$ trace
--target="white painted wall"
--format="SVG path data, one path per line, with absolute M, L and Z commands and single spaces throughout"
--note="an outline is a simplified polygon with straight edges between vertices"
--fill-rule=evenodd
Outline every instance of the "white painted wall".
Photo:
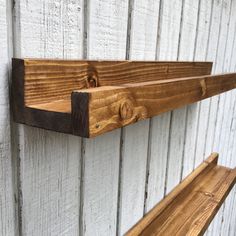
M 8 17 L 8 15 L 10 8 L 6 0 L 0 0 L 0 235 L 7 236 L 16 235 L 18 225 L 17 222 L 17 215 L 15 218 L 15 214 L 17 214 L 17 207 L 15 207 L 15 200 L 16 200 L 14 192 L 14 165 L 12 161 L 11 148 L 11 139 L 9 103 L 9 89 L 10 67 L 10 59 L 12 47 L 11 42 L 11 33 L 10 20 Z
M 85 139 L 15 124 L 10 121 L 8 90 L 8 81 L 10 73 L 10 58 L 12 54 L 17 57 L 113 59 L 152 60 L 209 60 L 214 62 L 213 73 L 236 71 L 236 0 L 128 0 L 15 0 L 11 6 L 9 0 L 0 0 L 0 138 L 0 236 L 17 235 L 30 236 L 53 235 L 84 236 L 97 235 L 101 236 L 122 235 L 166 194 L 199 164 L 212 151 L 220 151 L 220 163 L 230 167 L 236 167 L 236 90 L 206 100 L 103 135 L 93 139 Z M 234 188 L 209 228 L 206 235 L 236 235 L 236 188 Z

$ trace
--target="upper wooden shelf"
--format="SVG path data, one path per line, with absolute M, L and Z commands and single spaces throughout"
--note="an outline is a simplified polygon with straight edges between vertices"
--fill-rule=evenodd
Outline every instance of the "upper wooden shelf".
M 15 121 L 33 126 L 56 131 L 78 135 L 84 137 L 94 137 L 98 135 L 159 114 L 215 95 L 236 88 L 236 73 L 210 76 L 212 63 L 208 62 L 164 62 L 122 61 L 50 60 L 26 59 L 13 59 L 13 79 L 12 90 L 13 112 Z
M 159 236 L 171 236 L 169 235 L 181 236 L 185 235 L 194 236 L 203 235 L 211 221 L 214 217 L 230 191 L 236 182 L 236 169 L 231 169 L 217 165 L 218 154 L 214 153 L 206 160 L 193 172 L 188 176 L 176 187 L 158 204 L 149 212 L 131 229 L 124 235 L 129 236 L 148 236 L 152 235 Z

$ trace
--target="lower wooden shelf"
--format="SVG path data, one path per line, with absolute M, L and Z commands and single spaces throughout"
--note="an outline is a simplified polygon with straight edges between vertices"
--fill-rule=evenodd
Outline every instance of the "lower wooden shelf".
M 126 234 L 126 236 L 134 236 L 139 235 L 146 236 L 155 235 L 168 236 L 173 235 L 178 236 L 189 235 L 193 236 L 198 235 L 203 235 L 208 226 L 224 201 L 230 191 L 236 182 L 236 168 L 232 169 L 217 165 L 218 157 L 218 153 L 214 153 L 188 176 L 176 187 L 159 203 L 149 212 L 131 229 Z

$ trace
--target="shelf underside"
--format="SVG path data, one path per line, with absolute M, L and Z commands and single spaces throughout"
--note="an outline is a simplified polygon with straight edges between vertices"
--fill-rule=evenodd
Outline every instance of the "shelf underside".
M 128 236 L 135 236 L 139 235 L 146 236 L 155 235 L 166 236 L 173 235 L 177 236 L 188 235 L 194 236 L 199 235 L 203 235 L 205 231 L 235 183 L 236 179 L 236 169 L 231 169 L 217 165 L 217 154 L 213 154 L 181 183 L 156 206 L 125 235 Z
M 94 137 L 104 133 L 154 116 L 201 100 L 235 88 L 236 86 L 236 74 L 229 74 L 209 76 L 212 64 L 207 62 L 146 62 L 118 61 L 72 61 L 20 59 L 13 59 L 13 109 L 15 121 L 33 126 L 61 132 L 68 133 L 85 137 Z

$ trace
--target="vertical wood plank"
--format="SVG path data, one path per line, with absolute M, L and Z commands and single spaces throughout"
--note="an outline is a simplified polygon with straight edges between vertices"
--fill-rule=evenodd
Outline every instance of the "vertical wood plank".
M 171 112 L 168 112 L 152 119 L 151 124 L 149 145 L 150 145 L 148 176 L 147 197 L 145 205 L 145 212 L 149 211 L 156 203 L 164 197 L 165 190 L 166 172 L 167 165 L 168 147 L 170 120 Z M 160 8 L 159 23 L 157 43 L 157 60 L 176 60 L 178 51 L 178 44 L 180 25 L 182 4 L 182 0 L 173 0 L 171 1 L 161 1 Z
M 22 235 L 78 235 L 79 227 L 79 189 L 80 167 L 80 138 L 33 128 L 20 125 L 20 151 L 19 155 L 20 161 L 20 170 L 22 201 L 21 209 L 22 225 Z M 36 1 L 17 0 L 14 5 L 15 25 L 15 40 L 16 56 L 19 57 L 76 58 L 81 57 L 82 33 L 82 8 L 83 2 L 70 0 L 63 1 L 59 0 L 54 1 L 50 0 Z
M 13 172 L 14 170 L 11 159 L 11 148 L 10 125 L 9 102 L 9 88 L 10 62 L 10 58 L 9 51 L 11 47 L 9 31 L 11 27 L 8 17 L 10 17 L 9 11 L 10 7 L 8 1 L 4 0 L 0 0 L 0 49 L 1 53 L 0 68 L 0 130 L 0 235 L 18 235 L 17 228 L 17 220 L 15 217 L 14 190 L 13 181 Z
M 84 163 L 84 171 L 82 193 L 82 206 L 81 235 L 101 235 L 105 236 L 116 235 L 117 227 L 117 222 L 118 200 L 120 147 L 121 130 L 119 129 L 93 139 L 84 140 L 84 149 L 83 153 Z M 87 36 L 87 57 L 90 59 L 125 59 L 126 53 L 126 42 L 128 11 L 128 0 L 119 1 L 97 0 L 92 0 L 87 2 Z
M 235 186 L 232 190 L 234 193 L 234 197 L 232 203 L 233 208 L 230 209 L 231 213 L 231 216 L 229 222 L 229 234 L 227 235 L 231 236 L 234 236 L 236 231 L 236 226 L 235 222 L 236 214 L 236 207 L 235 209 L 236 201 L 236 190 Z
M 234 139 L 235 133 L 234 120 L 236 109 L 236 94 L 234 90 L 226 94 L 224 114 L 221 134 L 221 138 L 224 142 L 222 149 L 222 153 L 225 155 L 221 162 L 223 164 L 230 167 L 236 167 L 236 162 L 232 156 L 234 155 L 233 150 Z M 226 45 L 225 55 L 223 67 L 225 72 L 230 72 L 234 71 L 236 63 L 236 56 L 232 53 L 235 48 L 236 24 L 236 18 L 235 14 L 236 8 L 236 2 L 232 1 L 230 9 L 230 19 L 228 31 L 228 35 Z M 230 220 L 231 214 L 234 208 L 233 202 L 235 197 L 236 197 L 234 189 L 227 198 L 223 207 L 222 221 L 221 226 L 221 235 L 223 234 L 230 235 L 230 226 L 234 225 L 235 221 L 231 222 Z
M 194 168 L 195 168 L 202 162 L 204 158 L 207 154 L 203 151 L 205 151 L 205 142 L 207 133 L 208 121 L 210 105 L 210 100 L 212 99 L 208 99 L 204 100 L 199 103 L 197 118 L 198 117 L 195 143 L 193 146 L 195 151 L 194 154 Z M 215 22 L 213 24 L 212 14 L 213 16 L 213 0 L 212 2 L 208 1 L 209 6 L 206 6 L 207 2 L 203 1 L 201 1 L 201 6 L 205 4 L 206 9 L 209 13 L 206 19 L 205 20 L 207 27 L 205 34 L 203 37 L 205 36 L 205 41 L 204 45 L 205 50 L 203 55 L 196 53 L 195 58 L 197 60 L 201 60 L 214 61 L 215 59 L 215 52 L 217 48 L 216 41 L 217 43 L 218 37 L 211 37 L 211 27 Z M 197 46 L 200 48 L 201 46 L 201 41 L 197 42 Z M 213 46 L 211 45 L 215 45 L 216 47 L 210 50 L 208 48 Z M 216 36 L 218 36 L 217 33 Z
M 214 124 L 215 126 L 214 120 L 217 114 L 212 112 L 217 110 L 217 104 L 215 101 L 219 99 L 215 97 L 216 98 L 211 98 L 201 102 L 200 106 L 198 127 L 196 144 L 195 145 L 195 163 L 194 167 L 197 167 L 203 160 L 207 153 L 205 149 L 207 137 L 213 139 L 207 134 L 214 131 Z M 218 43 L 220 26 L 221 16 L 221 6 L 222 6 L 220 1 L 213 1 L 212 12 L 210 34 L 208 42 L 208 48 L 207 53 L 206 60 L 215 62 L 216 60 Z M 214 63 L 212 74 L 214 73 L 216 68 Z M 213 107 L 211 107 L 211 104 L 212 99 L 213 100 Z M 209 153 L 213 151 L 212 149 L 208 149 Z M 211 120 L 209 123 L 209 115 Z M 208 128 L 210 125 L 210 129 Z M 215 134 L 210 134 L 213 135 Z
M 120 184 L 120 201 L 118 233 L 119 235 L 123 235 L 130 228 L 143 216 L 144 208 L 145 189 L 148 149 L 149 127 L 149 120 L 148 120 L 123 128 L 123 139 L 122 160 Z M 130 2 L 130 32 L 128 32 L 129 39 L 127 51 L 128 59 L 135 60 L 155 60 L 156 52 L 156 44 L 159 8 L 159 1 L 139 1 L 135 0 Z
M 231 197 L 232 195 L 229 205 L 227 200 L 228 208 L 227 206 L 224 210 L 223 221 L 221 231 L 222 233 L 225 230 L 228 235 L 235 235 L 236 229 L 236 225 L 235 221 L 236 217 L 236 206 L 235 208 L 236 202 L 236 188 L 235 186 L 232 190 Z M 230 138 L 229 149 L 230 151 L 226 154 L 231 157 L 230 158 L 231 162 L 230 164 L 235 167 L 236 165 L 235 152 L 236 154 L 236 100 L 234 104 L 233 117 L 231 123 L 231 133 Z M 231 70 L 235 71 L 236 67 L 236 56 L 232 54 L 231 66 Z M 235 36 L 234 39 L 234 43 L 233 47 L 232 52 L 236 49 L 236 45 Z M 236 93 L 234 90 L 233 94 L 236 98 Z M 232 10 L 234 9 L 233 7 Z
M 227 160 L 226 154 L 224 151 L 224 147 L 226 144 L 227 140 L 222 136 L 224 131 L 227 132 L 226 129 L 227 123 L 231 121 L 229 112 L 230 104 L 230 99 L 231 93 L 229 92 L 219 96 L 219 102 L 218 109 L 216 108 L 217 113 L 214 114 L 210 113 L 210 115 L 214 115 L 216 117 L 216 123 L 215 127 L 213 148 L 220 153 L 221 157 L 218 163 L 222 164 L 222 160 Z M 226 57 L 230 59 L 231 53 L 226 54 L 227 50 L 226 50 L 229 45 L 232 51 L 232 44 L 227 45 L 227 41 L 230 36 L 229 27 L 230 16 L 231 10 L 231 0 L 223 1 L 222 2 L 221 8 L 222 12 L 220 25 L 219 32 L 219 37 L 218 41 L 216 58 L 215 63 L 215 72 L 220 73 L 230 71 L 225 67 L 225 63 Z M 225 204 L 223 205 L 209 228 L 209 235 L 220 235 L 221 224 L 222 220 L 222 216 Z M 228 120 L 224 123 L 224 111 L 229 115 Z M 210 106 L 218 106 L 214 102 Z M 212 98 L 213 102 L 214 100 L 216 98 Z M 226 201 L 230 200 L 228 197 Z
M 171 119 L 170 130 L 170 139 L 168 161 L 168 168 L 166 184 L 166 191 L 167 193 L 173 189 L 180 181 L 182 177 L 182 163 L 184 150 L 186 129 L 187 107 L 186 107 L 173 111 Z M 183 3 L 182 10 L 180 34 L 178 50 L 178 56 L 177 54 L 179 60 L 193 60 L 195 47 L 195 42 L 197 25 L 198 17 L 198 1 L 185 0 Z M 186 158 L 194 158 L 189 156 Z
M 236 217 L 236 206 L 235 208 L 236 202 L 236 187 L 233 187 L 231 195 L 232 195 L 230 205 L 229 203 L 229 208 L 225 208 L 227 209 L 224 211 L 224 219 L 222 227 L 222 233 L 224 229 L 225 231 L 226 229 L 226 233 L 231 236 L 235 235 L 236 229 L 236 225 L 235 221 Z M 232 122 L 232 128 L 231 130 L 234 134 L 232 138 L 233 139 L 232 144 L 231 160 L 231 164 L 232 166 L 236 166 L 235 154 L 236 150 L 236 112 L 236 104 L 235 102 L 234 112 L 234 116 Z M 234 95 L 236 96 L 235 92 Z
M 131 60 L 155 60 L 156 54 L 157 31 L 158 29 L 159 9 L 160 1 L 148 0 L 149 1 L 140 0 L 142 1 L 132 0 L 130 6 L 130 29 L 128 33 L 130 37 L 129 48 L 127 48 L 127 52 Z
M 154 118 L 152 122 L 151 131 L 151 136 L 149 141 L 150 145 L 150 157 L 148 172 L 148 181 L 147 192 L 146 207 L 145 212 L 147 212 L 164 197 L 165 186 L 166 172 L 167 163 L 168 143 L 169 132 L 170 122 L 170 112 L 159 116 Z
M 187 107 L 187 120 L 186 129 L 185 144 L 183 162 L 183 171 L 182 178 L 186 177 L 194 168 L 195 156 L 199 156 L 196 153 L 196 145 L 204 144 L 204 142 L 199 142 L 199 140 L 195 140 L 199 137 L 203 138 L 201 132 L 197 129 L 199 123 L 202 131 L 204 128 L 204 121 L 208 119 L 204 118 L 208 115 L 207 108 L 204 107 L 209 103 L 209 99 L 205 100 Z M 212 1 L 203 1 L 199 0 L 199 6 L 198 13 L 199 15 L 196 33 L 197 33 L 196 38 L 195 47 L 194 60 L 199 61 L 206 61 L 209 33 L 210 23 L 211 19 L 212 7 Z M 205 117 L 199 116 L 199 112 L 205 115 Z M 206 112 L 201 112 L 203 110 Z
M 230 91 L 226 93 L 225 94 L 225 103 L 222 120 L 222 124 L 220 132 L 221 132 L 220 136 L 219 149 L 224 156 L 221 160 L 221 164 L 230 165 L 230 156 L 228 155 L 229 147 L 228 148 L 230 133 L 230 129 L 233 116 L 235 96 L 232 96 L 234 91 Z M 236 20 L 234 15 L 236 15 L 234 13 L 236 9 L 236 4 L 230 1 L 228 1 L 228 5 L 229 10 L 224 14 L 222 15 L 228 14 L 227 23 L 222 26 L 226 29 L 224 33 L 225 34 L 227 34 L 224 44 L 220 45 L 218 45 L 222 47 L 224 46 L 225 47 L 223 64 L 222 65 L 222 72 L 231 72 L 234 70 L 231 66 L 232 55 L 232 51 L 234 46 L 233 44 L 235 35 L 235 28 Z
M 215 64 L 217 53 L 218 44 L 220 28 L 222 11 L 222 1 L 213 1 L 213 2 L 210 33 L 208 47 L 208 51 L 207 60 L 213 61 L 213 68 L 212 72 L 213 74 L 217 73 L 216 69 Z M 206 135 L 205 146 L 205 153 L 211 153 L 213 150 L 213 145 L 215 126 L 216 119 L 216 115 L 218 104 L 218 96 L 214 96 L 216 97 L 210 98 L 209 105 L 208 127 Z M 199 158 L 196 154 L 195 165 L 196 166 L 202 161 L 202 157 L 200 156 Z M 200 113 L 205 112 L 203 109 Z M 199 129 L 201 129 L 199 124 Z M 207 100 L 206 103 L 208 102 Z
M 119 155 L 119 146 L 120 132 L 115 131 L 101 136 L 91 139 L 85 141 L 84 148 L 84 168 L 83 185 L 82 219 L 80 227 L 81 227 L 81 235 L 116 235 L 116 224 L 118 193 Z
M 226 214 L 229 213 L 229 216 L 224 216 L 224 219 L 228 219 L 228 225 L 226 220 L 225 224 L 226 224 L 229 236 L 230 235 L 234 235 L 236 231 L 236 225 L 235 221 L 236 217 L 236 206 L 235 208 L 236 202 L 236 187 L 234 187 L 234 192 L 230 205 L 229 209 L 226 210 Z M 227 154 L 231 156 L 231 166 L 236 166 L 236 161 L 235 157 L 236 149 L 236 102 L 235 100 L 234 107 L 233 117 L 232 121 L 231 126 L 231 131 L 230 140 L 231 138 L 230 145 L 230 149 L 231 151 Z M 236 49 L 236 26 L 235 29 L 235 33 L 233 43 L 232 56 L 231 65 L 230 67 L 232 71 L 236 71 L 236 55 L 234 54 L 233 53 Z M 233 96 L 236 96 L 236 92 L 234 90 L 233 92 Z M 233 2 L 234 6 L 232 9 L 232 12 L 234 12 L 233 10 L 235 6 L 235 2 Z M 234 17 L 235 19 L 235 14 Z
M 230 70 L 225 65 L 226 58 L 231 59 L 231 55 L 232 45 L 231 43 L 227 43 L 230 38 L 230 36 L 233 32 L 229 32 L 229 25 L 231 9 L 231 0 L 226 0 L 228 1 L 223 1 L 222 8 L 222 16 L 219 40 L 217 56 L 216 65 L 216 70 L 222 73 L 224 72 L 228 72 Z M 228 92 L 223 94 L 219 98 L 223 105 L 218 107 L 218 112 L 217 119 L 215 136 L 214 141 L 214 147 L 222 153 L 223 158 L 219 160 L 219 163 L 222 163 L 223 159 L 225 160 L 226 156 L 225 149 L 224 148 L 226 144 L 227 146 L 227 141 L 223 136 L 223 135 L 227 135 L 227 133 L 221 133 L 225 131 L 226 131 L 227 123 L 231 121 L 228 118 L 226 122 L 225 117 L 224 115 L 226 111 L 228 115 L 230 104 L 232 100 L 233 99 L 230 99 L 231 94 L 232 93 Z
M 209 50 L 209 57 L 210 59 L 212 54 L 214 57 L 212 58 L 216 57 L 219 36 L 220 26 L 222 11 L 222 1 L 214 1 L 213 4 L 212 20 L 211 27 L 210 36 L 209 47 L 208 52 Z M 217 115 L 216 117 L 218 107 L 219 97 L 220 96 L 216 96 L 210 99 L 210 107 L 208 121 L 208 127 L 206 136 L 205 147 L 205 153 L 209 153 L 213 151 L 213 144 L 215 133 L 215 127 L 216 121 Z M 195 165 L 197 165 L 201 160 L 196 159 Z M 214 65 L 213 72 L 213 74 L 217 72 L 215 67 Z M 210 230 L 213 228 L 209 226 Z M 214 63 L 216 60 L 215 58 Z
M 219 41 L 218 46 L 216 65 L 216 69 L 217 71 L 222 73 L 223 72 L 229 71 L 224 67 L 224 63 L 227 57 L 231 58 L 231 54 L 226 54 L 227 43 L 229 30 L 229 25 L 231 6 L 231 1 L 229 0 L 227 1 L 223 1 L 222 6 L 222 15 Z M 224 130 L 226 125 L 227 124 L 223 122 L 224 118 L 224 111 L 229 105 L 230 104 L 226 101 L 229 93 L 225 93 L 221 95 L 223 96 L 219 96 L 220 102 L 220 104 L 224 104 L 224 106 L 219 106 L 218 111 L 217 119 L 215 136 L 214 141 L 214 147 L 220 151 L 223 152 L 224 146 L 226 143 L 224 139 L 221 139 L 221 135 L 222 129 Z M 223 156 L 226 153 L 222 153 Z M 221 162 L 222 160 L 223 159 L 218 160 Z M 230 102 L 230 99 L 227 100 Z
M 224 231 L 229 235 L 234 235 L 236 231 L 236 225 L 235 221 L 236 217 L 236 210 L 235 206 L 236 202 L 236 188 L 235 186 L 232 190 L 230 198 L 230 201 L 227 201 L 226 206 L 224 210 L 223 221 L 222 225 L 221 232 L 225 232 Z M 234 114 L 231 125 L 231 133 L 230 137 L 231 137 L 230 145 L 230 149 L 231 151 L 227 154 L 230 156 L 231 162 L 231 166 L 236 166 L 235 154 L 236 150 L 236 101 L 234 104 Z M 236 96 L 236 94 L 234 91 L 234 96 Z M 234 64 L 236 65 L 235 61 Z
M 221 22 L 219 39 L 218 46 L 216 62 L 215 63 L 216 73 L 221 73 L 225 71 L 224 66 L 225 55 L 226 49 L 226 45 L 228 33 L 228 26 L 230 18 L 230 14 L 231 0 L 223 0 L 222 5 L 222 15 Z M 224 105 L 222 104 L 225 104 L 225 93 L 219 96 L 219 103 L 217 119 L 215 130 L 216 130 L 215 133 L 213 146 L 216 151 L 220 151 L 223 145 L 223 143 L 221 143 L 220 136 L 222 125 Z

